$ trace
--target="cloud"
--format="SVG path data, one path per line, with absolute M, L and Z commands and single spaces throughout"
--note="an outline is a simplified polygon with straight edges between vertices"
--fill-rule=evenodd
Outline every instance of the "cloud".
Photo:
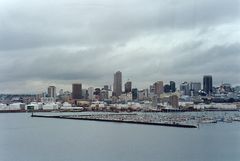
M 112 84 L 114 71 L 121 70 L 123 74 L 123 81 L 129 79 L 133 81 L 133 85 L 140 88 L 145 88 L 157 80 L 163 80 L 167 82 L 173 79 L 179 83 L 183 81 L 202 81 L 203 74 L 213 74 L 214 83 L 229 82 L 235 85 L 239 84 L 239 56 L 240 48 L 239 14 L 239 0 L 228 1 L 206 0 L 201 1 L 189 0 L 182 2 L 171 0 L 164 1 L 146 0 L 126 0 L 117 2 L 108 0 L 99 1 L 93 0 L 84 1 L 70 0 L 61 0 L 57 3 L 53 1 L 11 0 L 13 1 L 2 0 L 0 4 L 0 74 L 0 89 L 4 92 L 39 92 L 46 89 L 48 85 L 54 84 L 59 88 L 71 89 L 71 82 L 82 82 L 84 87 L 93 86 L 102 86 L 106 84 Z

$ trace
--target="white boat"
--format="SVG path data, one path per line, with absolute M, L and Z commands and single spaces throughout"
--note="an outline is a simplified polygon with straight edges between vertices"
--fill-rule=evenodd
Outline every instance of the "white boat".
M 213 119 L 204 119 L 200 121 L 200 122 L 204 124 L 211 123 L 217 123 L 217 120 Z
M 233 121 L 240 121 L 240 117 L 235 117 L 234 116 Z
M 228 123 L 232 123 L 233 119 L 232 121 L 232 118 L 224 118 L 224 122 Z

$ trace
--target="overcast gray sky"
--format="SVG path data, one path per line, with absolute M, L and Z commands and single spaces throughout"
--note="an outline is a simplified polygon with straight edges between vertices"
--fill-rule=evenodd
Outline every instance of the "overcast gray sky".
M 222 82 L 228 82 L 236 85 L 240 85 L 240 0 L 187 0 L 181 1 L 175 0 L 58 0 L 0 0 L 0 93 L 34 93 L 44 91 L 50 85 L 54 85 L 59 89 L 71 90 L 71 83 L 81 82 L 84 88 L 91 86 L 100 87 L 106 84 L 112 85 L 113 79 L 113 73 L 119 70 L 123 72 L 123 83 L 129 79 L 133 82 L 133 87 L 146 88 L 155 81 L 162 80 L 166 83 L 173 79 L 178 83 L 185 81 L 202 81 L 202 76 L 206 74 L 213 74 L 214 84 L 218 85 Z

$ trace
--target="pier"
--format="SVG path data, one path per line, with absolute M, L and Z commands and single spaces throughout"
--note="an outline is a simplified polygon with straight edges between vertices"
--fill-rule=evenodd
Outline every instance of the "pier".
M 170 123 L 165 122 L 163 123 L 159 122 L 155 122 L 143 120 L 137 120 L 131 119 L 133 120 L 125 119 L 123 118 L 125 117 L 114 119 L 113 117 L 111 118 L 98 117 L 98 115 L 61 115 L 53 116 L 55 115 L 50 116 L 44 115 L 40 115 L 32 114 L 31 117 L 49 118 L 62 119 L 80 120 L 92 121 L 107 122 L 125 123 L 134 124 L 150 125 L 161 126 L 175 127 L 184 128 L 197 128 L 197 126 L 196 125 L 182 124 L 176 122 Z M 137 114 L 109 114 L 105 116 L 124 116 L 135 115 Z

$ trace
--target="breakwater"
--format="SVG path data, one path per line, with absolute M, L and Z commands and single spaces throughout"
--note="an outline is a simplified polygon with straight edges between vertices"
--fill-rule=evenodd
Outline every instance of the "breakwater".
M 197 128 L 197 126 L 196 125 L 182 124 L 175 122 L 170 123 L 166 122 L 153 122 L 150 120 L 137 120 L 131 119 L 133 120 L 125 119 L 122 116 L 126 115 L 127 116 L 131 116 L 128 114 L 129 115 L 124 114 L 118 115 L 120 114 L 111 114 L 106 116 L 112 116 L 109 118 L 104 117 L 100 117 L 97 115 L 60 115 L 51 115 L 53 116 L 45 115 L 38 115 L 34 114 L 30 116 L 35 117 L 48 118 L 63 119 L 80 120 L 94 121 L 105 122 L 111 122 L 122 123 L 137 124 L 148 125 L 165 126 L 173 127 L 186 128 Z M 120 116 L 122 117 L 120 118 L 114 118 L 114 116 Z M 137 115 L 135 114 L 130 114 L 133 115 Z

